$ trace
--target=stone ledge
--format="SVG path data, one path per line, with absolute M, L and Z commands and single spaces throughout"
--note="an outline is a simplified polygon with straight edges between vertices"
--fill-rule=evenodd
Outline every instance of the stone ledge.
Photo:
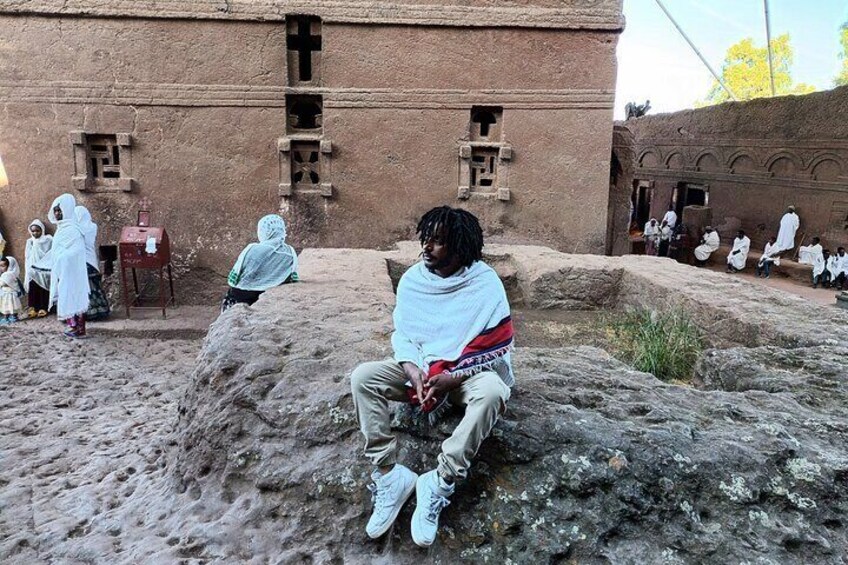
M 318 16 L 328 23 L 479 27 L 510 27 L 595 30 L 622 32 L 624 25 L 620 0 L 605 0 L 592 2 L 588 7 L 578 7 L 573 3 L 557 8 L 525 6 L 504 7 L 486 6 L 462 6 L 433 3 L 417 5 L 406 3 L 382 1 L 332 0 L 159 0 L 155 2 L 142 2 L 134 0 L 17 0 L 6 0 L 0 8 L 0 14 L 30 14 L 56 16 L 124 17 L 166 19 L 202 19 L 256 21 L 284 21 L 287 13 L 308 13 Z
M 467 90 L 445 89 L 380 89 L 322 88 L 296 89 L 281 87 L 222 84 L 135 83 L 119 84 L 111 82 L 80 81 L 0 80 L 0 100 L 40 103 L 93 103 L 146 106 L 205 106 L 250 107 L 284 107 L 286 94 L 306 93 L 324 96 L 324 108 L 412 108 L 465 109 L 474 104 L 493 104 L 515 109 L 611 109 L 614 101 L 614 92 L 601 89 L 570 89 L 548 90 L 505 89 Z

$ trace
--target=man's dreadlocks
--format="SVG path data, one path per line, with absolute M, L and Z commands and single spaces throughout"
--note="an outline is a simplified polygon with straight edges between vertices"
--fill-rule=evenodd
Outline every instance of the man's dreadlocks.
M 477 217 L 465 210 L 443 206 L 432 209 L 425 214 L 418 223 L 416 231 L 419 235 L 419 239 L 422 245 L 431 238 L 440 235 L 451 254 L 457 256 L 462 266 L 468 267 L 474 262 L 482 258 L 483 234 Z

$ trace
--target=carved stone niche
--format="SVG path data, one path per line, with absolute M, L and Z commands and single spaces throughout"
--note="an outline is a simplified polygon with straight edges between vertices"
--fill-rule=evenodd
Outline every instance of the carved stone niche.
M 132 192 L 134 181 L 132 174 L 132 136 L 128 133 L 101 134 L 74 131 L 69 134 L 74 153 L 74 173 L 72 177 L 72 188 L 84 192 Z
M 289 86 L 319 86 L 321 81 L 322 25 L 320 17 L 304 15 L 287 15 L 287 54 L 288 82 Z
M 280 172 L 279 195 L 283 197 L 290 197 L 297 194 L 318 194 L 326 198 L 333 197 L 333 184 L 329 181 L 330 173 L 330 161 L 333 149 L 332 143 L 327 140 L 322 140 L 306 136 L 289 136 L 278 139 L 278 149 L 280 157 Z
M 461 199 L 466 199 L 476 196 L 495 198 L 502 201 L 509 201 L 511 197 L 509 185 L 509 166 L 513 157 L 513 151 L 510 145 L 502 143 L 471 142 L 460 146 L 459 157 L 459 185 L 457 197 Z

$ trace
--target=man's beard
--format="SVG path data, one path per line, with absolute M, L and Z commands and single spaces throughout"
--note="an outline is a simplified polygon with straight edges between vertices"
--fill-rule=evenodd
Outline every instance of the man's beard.
M 450 256 L 446 256 L 446 257 L 438 261 L 431 266 L 426 266 L 430 272 L 434 272 L 441 269 L 445 268 L 451 264 L 453 258 Z M 423 252 L 422 255 L 423 257 Z

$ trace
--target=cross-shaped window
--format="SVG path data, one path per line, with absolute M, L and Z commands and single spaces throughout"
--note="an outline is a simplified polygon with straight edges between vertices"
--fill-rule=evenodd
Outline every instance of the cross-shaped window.
M 473 107 L 471 113 L 471 138 L 479 140 L 498 140 L 500 136 L 501 124 L 503 109 L 499 107 Z
M 320 53 L 322 46 L 322 40 L 320 30 L 321 23 L 320 18 L 309 16 L 291 16 L 288 23 L 287 46 L 289 53 L 289 62 L 292 63 L 292 55 L 296 55 L 298 71 L 297 77 L 299 82 L 312 82 L 315 74 L 313 60 L 313 52 Z M 312 34 L 314 29 L 316 33 Z

